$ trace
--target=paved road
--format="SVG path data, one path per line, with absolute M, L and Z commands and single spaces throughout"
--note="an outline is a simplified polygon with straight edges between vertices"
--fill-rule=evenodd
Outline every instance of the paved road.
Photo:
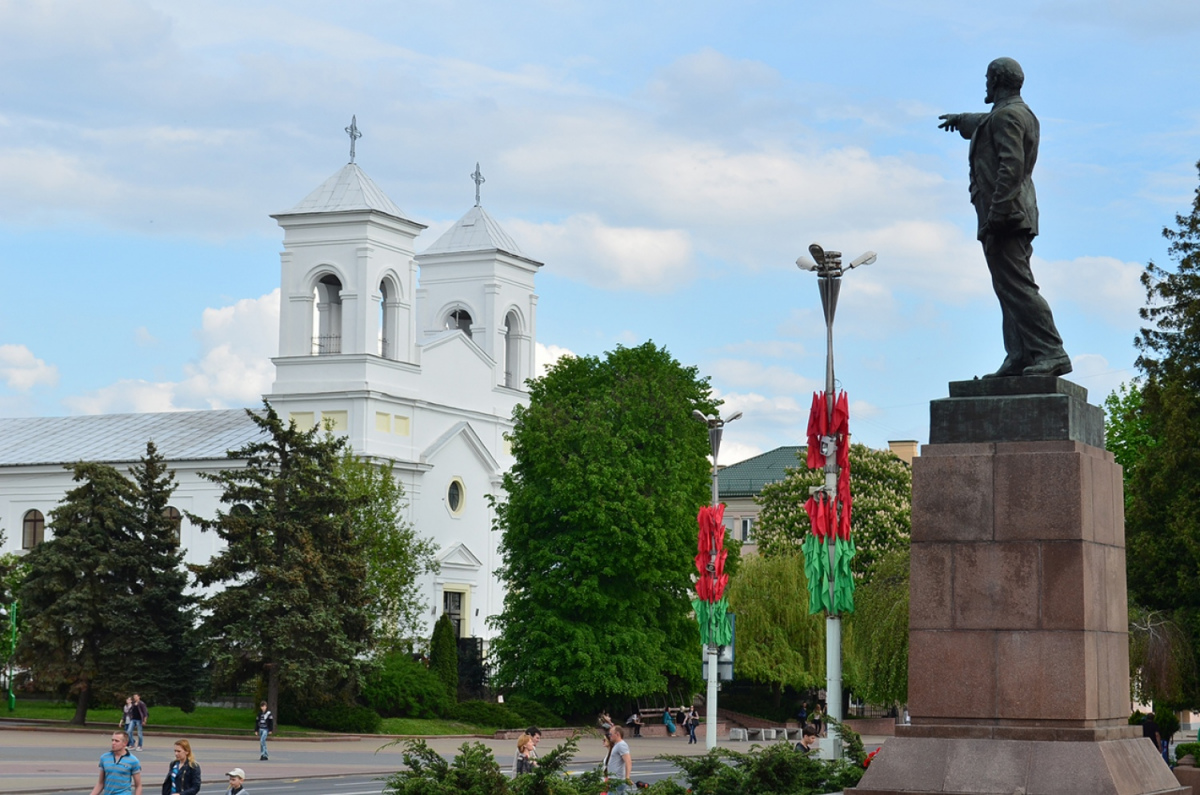
M 378 795 L 382 788 L 381 778 L 402 768 L 402 747 L 385 738 L 291 739 L 270 741 L 270 762 L 259 761 L 257 739 L 189 738 L 202 769 L 205 791 L 224 791 L 227 770 L 241 766 L 247 773 L 247 789 L 258 795 Z M 81 730 L 49 731 L 5 725 L 0 726 L 0 795 L 42 792 L 87 793 L 97 780 L 99 755 L 108 750 L 109 726 Z M 688 745 L 685 740 L 665 738 L 630 739 L 635 778 L 652 782 L 674 773 L 672 765 L 655 759 L 658 755 L 703 755 L 704 744 Z M 175 735 L 166 737 L 150 733 L 144 750 L 137 753 L 144 770 L 144 795 L 157 795 L 170 762 Z M 571 770 L 578 773 L 600 765 L 604 750 L 598 737 L 584 737 Z M 427 739 L 429 746 L 449 759 L 462 744 L 479 738 L 443 737 Z M 514 741 L 482 739 L 506 771 L 514 753 Z M 540 746 L 543 753 L 562 741 L 544 737 Z M 748 750 L 748 743 L 722 743 L 739 750 Z M 884 738 L 865 738 L 869 749 L 876 744 Z

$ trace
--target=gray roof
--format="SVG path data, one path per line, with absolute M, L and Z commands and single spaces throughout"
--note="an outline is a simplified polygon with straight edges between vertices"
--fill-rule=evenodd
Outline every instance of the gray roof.
M 719 470 L 718 475 L 718 488 L 720 497 L 736 497 L 755 496 L 760 493 L 764 485 L 782 480 L 787 476 L 787 470 L 803 467 L 804 463 L 798 458 L 807 448 L 803 446 L 783 446 Z
M 449 253 L 499 250 L 517 256 L 524 256 L 515 242 L 483 208 L 477 205 L 473 207 L 458 221 L 423 252 L 424 255 Z
M 160 453 L 169 461 L 188 461 L 225 459 L 227 450 L 238 448 L 261 437 L 261 431 L 243 409 L 161 413 L 117 414 L 40 418 L 0 418 L 0 466 L 74 463 L 78 461 L 92 461 L 113 463 L 134 462 L 144 456 L 147 442 L 154 441 Z
M 332 176 L 291 209 L 278 215 L 370 210 L 378 211 L 397 218 L 407 219 L 402 211 L 365 173 L 357 164 L 349 163 Z

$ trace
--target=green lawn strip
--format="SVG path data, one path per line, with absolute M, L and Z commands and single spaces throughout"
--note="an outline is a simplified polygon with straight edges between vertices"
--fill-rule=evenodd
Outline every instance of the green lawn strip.
M 381 733 L 392 735 L 431 736 L 456 735 L 490 735 L 495 733 L 495 728 L 478 726 L 454 721 L 435 719 L 385 718 L 382 722 Z
M 239 709 L 216 707 L 197 707 L 192 713 L 186 713 L 176 707 L 151 707 L 146 730 L 153 732 L 171 729 L 244 733 L 252 736 L 254 729 L 255 711 L 250 709 Z M 18 699 L 16 711 L 10 712 L 0 707 L 0 717 L 21 720 L 53 720 L 66 722 L 74 716 L 75 706 L 71 704 L 39 701 L 23 701 Z M 89 726 L 110 725 L 116 730 L 123 712 L 115 708 L 98 708 L 88 710 L 86 719 Z M 281 734 L 305 734 L 322 733 L 313 729 L 285 724 L 278 727 Z
M 187 732 L 253 734 L 255 710 L 218 707 L 197 707 L 192 713 L 185 713 L 177 707 L 151 707 L 147 730 L 151 733 L 183 733 Z M 453 721 L 432 719 L 389 718 L 383 720 L 381 734 L 428 736 L 493 734 L 496 729 Z M 64 702 L 29 701 L 18 699 L 16 711 L 10 712 L 0 707 L 0 718 L 20 720 L 50 720 L 67 722 L 74 716 L 75 706 Z M 90 709 L 87 714 L 87 724 L 91 727 L 107 725 L 117 728 L 122 712 L 115 708 Z M 311 736 L 331 733 L 304 727 L 284 724 L 278 727 L 278 734 L 285 736 Z

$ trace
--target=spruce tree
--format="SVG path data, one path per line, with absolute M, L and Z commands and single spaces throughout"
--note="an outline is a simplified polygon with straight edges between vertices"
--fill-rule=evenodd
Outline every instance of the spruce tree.
M 18 663 L 30 669 L 37 681 L 63 690 L 76 700 L 76 711 L 70 723 L 84 724 L 95 681 L 101 673 L 105 650 L 123 643 L 124 639 L 113 633 L 112 614 L 115 605 L 121 604 L 129 589 L 122 578 L 122 550 L 128 549 L 134 494 L 133 485 L 110 465 L 80 462 L 71 467 L 76 485 L 50 514 L 54 537 L 31 550 L 25 559 L 30 570 L 20 592 L 22 627 L 17 654 Z
M 281 689 L 298 710 L 349 698 L 354 692 L 365 655 L 371 644 L 372 620 L 365 582 L 367 571 L 363 541 L 355 532 L 345 482 L 338 474 L 338 462 L 345 445 L 344 439 L 284 423 L 268 403 L 262 413 L 248 412 L 265 437 L 228 453 L 231 458 L 247 461 L 245 466 L 224 470 L 210 477 L 223 488 L 223 508 L 214 519 L 188 515 L 204 530 L 216 532 L 226 545 L 207 565 L 196 567 L 199 584 L 219 589 L 204 601 L 204 629 L 218 675 L 238 683 L 259 675 L 266 681 L 269 706 L 278 715 Z
M 147 703 L 178 706 L 189 712 L 194 706 L 195 685 L 200 669 L 200 656 L 194 640 L 195 598 L 186 592 L 188 575 L 182 565 L 183 553 L 178 542 L 178 526 L 165 512 L 175 487 L 174 476 L 153 442 L 148 442 L 145 456 L 130 472 L 134 482 L 130 518 L 130 532 L 113 551 L 119 555 L 118 570 L 124 591 L 112 604 L 111 629 L 123 641 L 102 651 L 103 682 L 118 703 L 127 693 L 138 692 Z

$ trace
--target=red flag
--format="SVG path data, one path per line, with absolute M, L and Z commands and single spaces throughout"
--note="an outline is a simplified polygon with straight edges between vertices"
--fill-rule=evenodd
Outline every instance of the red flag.
M 806 462 L 809 469 L 816 469 L 823 468 L 825 464 L 825 457 L 821 454 L 820 437 L 825 435 L 827 420 L 827 410 L 824 392 L 814 392 L 807 432 L 807 458 Z

